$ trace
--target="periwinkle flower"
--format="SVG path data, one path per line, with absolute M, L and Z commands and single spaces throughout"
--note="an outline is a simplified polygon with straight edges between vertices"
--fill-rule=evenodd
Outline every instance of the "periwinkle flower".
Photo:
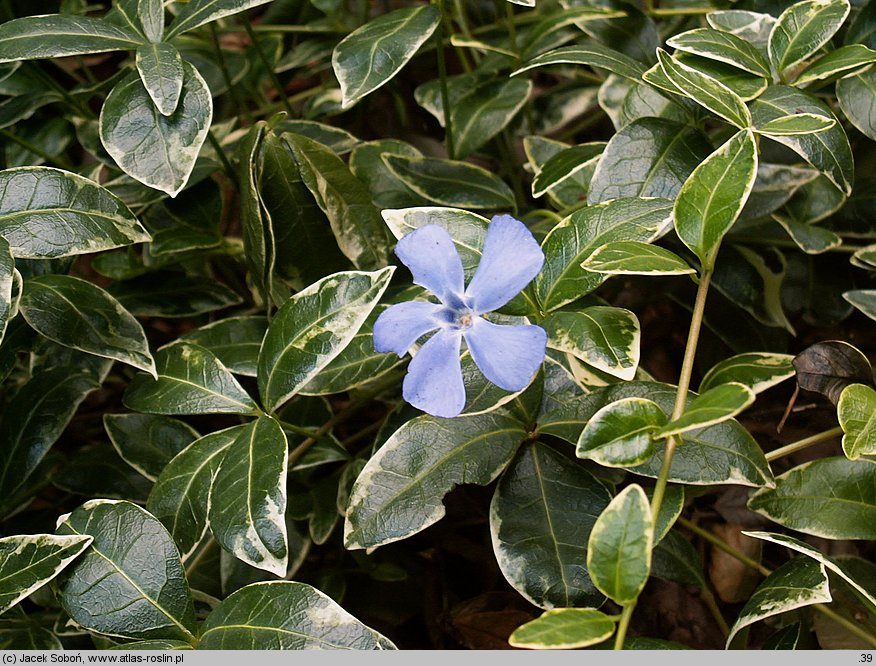
M 414 282 L 432 292 L 441 303 L 414 301 L 393 305 L 381 314 L 375 323 L 373 336 L 375 351 L 394 352 L 403 357 L 423 335 L 435 332 L 422 346 L 411 361 L 403 385 L 404 400 L 433 416 L 452 417 L 461 413 L 466 399 L 460 360 L 461 345 L 463 338 L 476 365 L 489 381 L 507 391 L 520 391 L 529 384 L 543 361 L 547 336 L 541 327 L 534 325 L 501 325 L 490 322 L 482 316 L 502 307 L 523 289 L 539 272 L 544 262 L 544 256 L 537 242 L 523 223 L 508 215 L 493 217 L 487 228 L 481 261 L 469 284 L 465 288 L 462 262 L 448 232 L 437 224 L 426 225 L 403 237 L 396 246 L 396 255 L 411 271 Z

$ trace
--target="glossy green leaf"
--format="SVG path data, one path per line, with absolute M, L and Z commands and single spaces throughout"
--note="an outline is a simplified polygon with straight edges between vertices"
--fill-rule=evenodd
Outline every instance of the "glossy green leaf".
M 719 423 L 733 417 L 751 405 L 755 399 L 755 394 L 748 386 L 734 381 L 717 385 L 700 394 L 687 404 L 684 412 L 679 418 L 668 423 L 659 430 L 658 435 L 664 437 L 690 431 Z
M 871 455 L 876 454 L 876 392 L 872 387 L 862 384 L 851 384 L 842 391 L 837 406 L 837 416 L 844 433 L 842 442 L 843 450 L 847 458 L 854 460 L 863 455 Z
M 90 392 L 99 387 L 93 376 L 84 372 L 71 372 L 70 368 L 57 368 L 34 374 L 8 403 L 0 420 L 0 446 L 4 452 L 0 468 L 0 495 L 4 500 L 0 504 L 6 512 L 13 507 L 4 505 L 17 489 L 23 486 L 51 447 L 63 433 L 80 404 Z
M 792 362 L 793 356 L 788 354 L 757 352 L 738 354 L 721 361 L 708 370 L 700 383 L 699 390 L 702 393 L 712 388 L 728 382 L 740 383 L 748 387 L 757 394 L 795 375 L 795 371 Z
M 670 529 L 662 540 L 656 544 L 652 553 L 652 562 L 651 575 L 656 578 L 692 586 L 701 589 L 708 589 L 705 578 L 703 561 L 699 553 L 689 540 L 676 530 Z M 673 487 L 668 485 L 667 490 Z
M 772 473 L 759 445 L 743 426 L 733 419 L 682 436 L 683 444 L 676 449 L 669 475 L 669 482 L 697 485 L 728 483 L 759 487 L 772 484 Z M 594 390 L 565 407 L 543 415 L 539 418 L 539 431 L 544 434 L 551 434 L 576 444 L 583 428 L 598 410 L 621 399 L 632 397 L 644 398 L 657 403 L 665 414 L 670 414 L 674 406 L 676 387 L 653 382 L 632 381 L 619 383 Z M 628 468 L 631 472 L 653 478 L 658 476 L 664 455 L 659 448 L 653 457 L 642 465 Z
M 744 10 L 733 9 L 727 10 L 712 11 L 706 15 L 706 19 L 710 26 L 716 29 L 731 33 L 754 45 L 766 53 L 769 35 L 776 21 L 775 17 L 767 13 Z
M 125 461 L 144 476 L 154 481 L 170 461 L 182 450 L 199 438 L 199 434 L 190 426 L 182 421 L 164 416 L 144 414 L 107 414 L 103 416 L 104 427 L 114 448 Z
M 0 171 L 0 233 L 8 241 L 13 257 L 43 259 L 97 252 L 150 240 L 150 236 L 123 202 L 108 191 L 91 180 L 69 172 L 47 167 L 21 167 Z
M 384 14 L 355 30 L 344 38 L 335 48 L 332 55 L 332 66 L 341 87 L 342 108 L 346 109 L 393 78 L 429 38 L 440 23 L 440 14 L 438 8 L 428 5 L 400 9 Z
M 308 382 L 298 393 L 304 395 L 328 395 L 351 390 L 381 377 L 404 361 L 396 355 L 374 352 L 373 325 L 377 318 L 388 306 L 378 305 L 369 316 L 344 350 Z
M 228 596 L 207 617 L 198 647 L 205 650 L 229 650 L 236 649 L 259 650 L 273 649 L 294 650 L 322 649 L 379 650 L 396 649 L 390 641 L 349 614 L 327 595 L 304 583 L 283 581 L 250 584 Z
M 258 380 L 260 393 L 265 406 L 269 411 L 273 411 L 305 386 L 349 344 L 377 303 L 389 283 L 395 267 L 388 267 L 372 273 L 352 272 L 332 274 L 291 297 L 276 313 L 262 343 L 258 364 Z
M 158 521 L 143 509 L 129 502 L 94 500 L 86 503 L 68 515 L 58 527 L 59 535 L 89 535 L 94 539 L 73 566 L 67 568 L 59 585 L 59 596 L 64 609 L 79 626 L 104 635 L 138 639 L 165 638 L 195 643 L 196 625 L 192 599 L 178 551 L 168 533 Z
M 266 3 L 271 0 L 192 0 L 183 5 L 168 29 L 165 38 L 167 40 L 205 24 L 249 9 Z
M 143 27 L 143 31 L 147 37 L 152 42 L 160 42 L 163 35 L 165 23 L 164 18 L 164 4 L 162 0 L 137 0 L 137 18 Z
M 644 398 L 631 397 L 619 400 L 604 407 L 596 412 L 586 424 L 577 443 L 576 454 L 579 458 L 589 459 L 608 467 L 626 467 L 638 465 L 648 460 L 654 454 L 654 444 L 652 436 L 667 420 L 666 416 L 657 404 Z
M 776 478 L 776 487 L 760 489 L 749 500 L 749 507 L 783 526 L 816 536 L 831 539 L 873 539 L 876 529 L 876 462 L 864 459 L 851 461 L 844 457 L 820 458 L 794 468 Z
M 763 619 L 813 604 L 828 603 L 832 600 L 827 576 L 824 565 L 814 560 L 803 557 L 797 557 L 784 564 L 769 575 L 752 594 L 742 609 L 727 638 L 728 649 L 732 640 L 741 629 Z
M 876 89 L 876 72 L 871 68 L 859 74 L 841 79 L 836 85 L 837 100 L 844 114 L 854 126 L 871 139 L 876 140 L 876 104 L 873 100 Z
M 770 69 L 769 64 L 758 49 L 747 41 L 731 33 L 710 28 L 697 28 L 674 35 L 667 41 L 667 45 L 681 51 L 709 58 L 735 66 L 758 76 L 770 77 Z
M 847 136 L 839 123 L 830 129 L 812 134 L 784 136 L 778 135 L 769 138 L 788 147 L 809 162 L 812 166 L 821 171 L 846 195 L 850 194 L 854 177 L 853 159 Z M 772 85 L 750 105 L 753 125 L 760 128 L 776 118 L 801 113 L 810 113 L 836 120 L 835 116 L 826 104 L 809 94 L 788 86 Z
M 511 635 L 508 641 L 511 646 L 519 648 L 544 649 L 577 649 L 600 643 L 610 637 L 615 632 L 615 620 L 594 608 L 558 608 L 544 613 L 538 618 L 518 627 Z
M 683 52 L 676 52 L 675 58 L 677 62 L 690 68 L 720 83 L 745 102 L 752 100 L 762 94 L 769 84 L 765 77 L 755 75 L 728 64 L 701 56 Z M 657 63 L 644 73 L 643 80 L 649 84 L 663 91 L 684 97 L 687 95 L 667 77 L 661 65 Z
M 850 44 L 831 51 L 808 66 L 796 79 L 795 85 L 799 86 L 818 81 L 826 81 L 851 75 L 860 69 L 876 62 L 876 51 L 862 44 Z
M 722 118 L 742 129 L 748 128 L 751 124 L 751 115 L 748 109 L 739 96 L 722 83 L 692 67 L 684 64 L 661 49 L 658 49 L 658 57 L 661 68 L 668 79 L 687 96 Z
M 535 176 L 532 183 L 532 196 L 538 197 L 572 178 L 578 173 L 592 165 L 597 161 L 605 148 L 605 144 L 601 142 L 592 142 L 571 147 L 556 154 L 543 164 L 541 169 Z
M 784 77 L 788 69 L 807 58 L 828 42 L 844 22 L 850 10 L 849 0 L 803 0 L 788 7 L 778 18 L 769 36 L 769 57 L 779 76 Z
M 136 33 L 98 18 L 60 14 L 40 16 L 29 16 L 5 22 L 0 27 L 0 63 L 39 58 L 50 58 L 111 51 L 136 49 L 143 41 Z
M 842 294 L 843 298 L 863 313 L 872 319 L 876 319 L 876 290 L 859 289 L 847 291 Z
M 621 52 L 597 42 L 558 48 L 539 55 L 526 63 L 520 68 L 513 72 L 513 76 L 537 67 L 561 64 L 585 65 L 607 70 L 614 74 L 636 81 L 640 79 L 645 69 L 638 61 Z
M 593 272 L 610 275 L 673 275 L 692 274 L 696 272 L 681 257 L 662 247 L 639 241 L 614 241 L 602 245 L 582 263 L 582 267 Z
M 621 308 L 606 306 L 593 306 L 577 312 L 554 312 L 542 324 L 548 335 L 548 348 L 568 353 L 596 368 L 613 376 L 628 380 L 634 377 L 639 361 L 641 331 L 637 317 L 631 311 Z
M 241 303 L 241 297 L 222 283 L 212 278 L 169 271 L 165 272 L 152 272 L 145 276 L 111 284 L 106 290 L 112 295 L 133 315 L 147 317 L 190 317 L 227 308 Z
M 92 540 L 90 536 L 58 536 L 50 534 L 32 534 L 0 538 L 0 612 L 4 613 L 10 608 L 54 578 L 86 549 Z
M 712 151 L 711 144 L 703 133 L 691 126 L 662 118 L 646 117 L 634 121 L 619 130 L 609 141 L 593 175 L 588 196 L 589 203 L 596 203 L 622 197 L 663 197 L 669 199 L 675 198 L 688 176 Z
M 542 608 L 561 608 L 575 606 L 598 606 L 604 599 L 594 586 L 585 566 L 587 539 L 595 521 L 612 497 L 606 486 L 578 464 L 544 444 L 536 442 L 522 448 L 501 478 L 490 505 L 490 521 L 493 549 L 501 571 L 510 584 L 533 604 Z
M 653 530 L 653 522 L 647 497 L 640 486 L 633 484 L 628 486 L 614 498 L 598 518 L 591 532 L 588 543 L 587 566 L 594 583 L 604 594 L 622 606 L 635 602 L 648 579 L 650 571 Z
M 270 153 L 266 140 L 270 135 L 266 121 L 259 121 L 254 124 L 241 141 L 237 150 L 239 162 L 239 188 L 241 195 L 240 209 L 244 257 L 253 286 L 264 302 L 271 303 L 274 299 L 274 286 L 276 259 L 275 238 L 271 215 L 264 202 L 263 196 L 264 188 L 262 181 L 265 155 Z M 287 168 L 284 181 L 294 181 L 296 175 L 300 175 L 296 166 L 293 173 Z
M 486 414 L 449 419 L 421 416 L 409 421 L 395 432 L 368 462 L 351 490 L 344 531 L 344 544 L 349 549 L 368 548 L 400 540 L 420 531 L 441 519 L 446 511 L 441 499 L 459 483 L 488 484 L 500 474 L 526 436 L 524 428 L 517 420 L 497 411 Z
M 143 328 L 137 320 L 114 298 L 104 290 L 87 280 L 65 275 L 43 275 L 26 280 L 19 306 L 22 314 L 29 325 L 42 335 L 62 345 L 100 356 L 120 361 L 155 375 L 155 366 Z
M 211 93 L 200 73 L 190 63 L 182 62 L 183 74 L 182 90 L 174 113 L 164 116 L 156 107 L 140 76 L 133 73 L 116 85 L 107 97 L 100 114 L 100 138 L 105 149 L 123 171 L 137 181 L 175 197 L 184 188 L 188 181 L 212 121 L 213 109 Z
M 354 177 L 342 160 L 329 149 L 308 137 L 289 133 L 282 137 L 291 150 L 300 171 L 302 180 L 328 218 L 338 246 L 346 257 L 359 269 L 376 269 L 386 265 L 389 253 L 389 243 L 385 228 L 365 186 Z
M 423 154 L 412 145 L 395 139 L 384 139 L 359 144 L 350 154 L 349 167 L 352 173 L 365 184 L 375 205 L 382 209 L 390 208 L 395 209 L 424 204 L 425 200 L 413 192 L 391 172 L 381 157 L 385 154 L 396 154 L 411 157 L 419 157 Z
M 756 133 L 772 136 L 790 136 L 804 134 L 811 134 L 824 131 L 832 127 L 836 124 L 835 120 L 822 115 L 807 113 L 799 113 L 775 118 L 760 126 L 753 128 Z
M 289 132 L 305 136 L 329 148 L 338 155 L 347 154 L 363 143 L 351 133 L 342 128 L 310 120 L 298 119 L 286 119 L 272 124 L 273 131 L 278 134 Z
M 242 414 L 255 414 L 259 408 L 224 365 L 210 352 L 204 348 L 189 342 L 177 341 L 158 350 L 155 355 L 157 379 L 144 374 L 136 375 L 128 386 L 123 398 L 124 404 L 133 410 L 149 413 L 170 415 L 219 413 Z
M 241 316 L 223 318 L 182 335 L 179 339 L 188 341 L 205 348 L 211 352 L 233 373 L 248 376 L 257 376 L 257 361 L 262 342 L 268 326 L 267 318 L 261 316 Z
M 167 42 L 155 42 L 139 46 L 136 53 L 136 65 L 142 83 L 155 106 L 163 116 L 171 116 L 176 109 L 182 92 L 184 76 L 183 61 L 178 50 L 171 44 Z
M 834 559 L 823 554 L 810 545 L 793 537 L 781 534 L 756 531 L 745 531 L 745 535 L 771 542 L 803 554 L 812 559 L 824 565 L 824 567 L 841 578 L 852 587 L 865 599 L 871 604 L 876 605 L 876 596 L 856 579 L 852 574 L 849 567 Z
M 549 232 L 542 243 L 546 263 L 534 282 L 537 298 L 545 311 L 555 310 L 594 290 L 606 280 L 606 276 L 591 272 L 581 267 L 583 261 L 608 242 L 624 240 L 651 241 L 658 237 L 671 222 L 671 202 L 664 199 L 650 199 L 628 198 L 602 203 L 584 208 L 567 217 Z
M 737 219 L 753 186 L 757 168 L 757 149 L 753 134 L 749 131 L 744 130 L 737 133 L 696 168 L 682 187 L 675 204 L 674 221 L 676 232 L 681 239 L 701 260 L 705 269 L 712 270 L 721 240 Z
M 142 504 L 148 495 L 152 483 L 132 468 L 120 458 L 114 449 L 106 441 L 85 445 L 77 451 L 73 460 L 63 466 L 52 478 L 53 485 L 64 491 L 86 497 L 100 497 L 106 499 L 125 500 Z
M 209 524 L 214 537 L 228 551 L 247 564 L 283 577 L 286 573 L 288 558 L 288 546 L 285 517 L 286 501 L 286 482 L 288 449 L 285 433 L 277 421 L 269 417 L 260 417 L 234 433 L 234 438 L 221 460 L 212 483 L 209 498 Z
M 383 155 L 382 159 L 392 173 L 412 191 L 435 204 L 470 209 L 513 209 L 515 205 L 513 192 L 497 175 L 479 166 L 465 162 L 427 157 L 410 157 L 398 155 Z
M 183 556 L 190 555 L 206 533 L 208 525 L 208 510 L 211 485 L 219 466 L 232 443 L 252 426 L 244 424 L 211 433 L 195 441 L 173 458 L 163 469 L 149 495 L 146 507 L 166 527 Z
M 527 79 L 502 78 L 485 82 L 468 91 L 452 104 L 450 116 L 454 140 L 455 157 L 464 158 L 480 148 L 508 125 L 526 103 L 533 89 L 533 84 Z

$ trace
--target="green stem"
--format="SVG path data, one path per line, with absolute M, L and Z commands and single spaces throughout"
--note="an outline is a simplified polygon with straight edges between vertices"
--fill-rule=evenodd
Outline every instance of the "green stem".
M 506 11 L 506 21 L 511 47 L 515 54 L 516 66 L 519 68 L 523 63 L 522 57 L 520 51 L 516 26 L 514 21 L 515 13 L 512 4 L 506 1 L 504 3 Z M 523 108 L 524 117 L 529 134 L 534 134 L 535 123 L 528 99 Z
M 227 175 L 231 181 L 236 183 L 236 174 L 233 166 L 227 156 L 219 141 L 216 138 L 212 130 L 209 130 L 207 134 L 207 139 L 217 154 Z
M 295 115 L 291 104 L 283 86 L 267 57 L 262 49 L 259 41 L 253 30 L 253 27 L 248 17 L 243 12 L 242 17 L 243 24 L 256 52 L 257 56 L 266 70 L 271 81 L 281 98 L 284 107 L 291 117 Z
M 699 283 L 695 301 L 673 411 L 669 421 L 675 421 L 684 413 L 701 329 L 704 315 L 706 299 L 713 271 L 704 268 Z M 659 474 L 655 487 L 651 507 L 653 517 L 659 515 L 675 450 L 682 439 L 678 434 L 667 438 L 663 462 Z
M 449 159 L 455 159 L 455 149 L 447 80 L 447 74 L 444 43 L 446 35 L 446 17 L 445 13 L 444 0 L 437 0 L 437 5 L 441 17 L 439 25 L 439 29 L 437 53 L 437 62 L 439 77 L 442 108 L 444 119 L 446 147 Z
M 766 461 L 770 462 L 790 454 L 829 440 L 842 435 L 844 431 L 840 425 L 833 428 L 797 441 L 774 450 L 765 454 Z
M 629 604 L 624 606 L 617 627 L 615 636 L 614 649 L 617 650 L 623 650 L 627 631 L 636 605 L 636 601 L 634 601 Z
M 43 158 L 47 164 L 69 171 L 73 171 L 74 167 L 61 156 L 52 156 L 40 148 L 8 131 L 5 129 L 0 129 L 0 137 L 4 138 L 17 144 L 23 148 Z
M 704 587 L 700 591 L 700 597 L 709 609 L 724 638 L 728 637 L 730 629 L 722 613 L 712 592 L 708 588 Z

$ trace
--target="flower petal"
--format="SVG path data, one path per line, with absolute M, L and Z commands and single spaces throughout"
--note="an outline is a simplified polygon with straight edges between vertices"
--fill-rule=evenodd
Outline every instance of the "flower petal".
M 440 330 L 422 346 L 409 365 L 408 372 L 403 383 L 403 397 L 410 404 L 434 416 L 451 418 L 458 415 L 463 409 L 466 397 L 462 376 L 460 358 L 461 335 L 460 331 Z
M 476 317 L 471 328 L 464 332 L 464 336 L 475 363 L 488 380 L 506 391 L 518 391 L 526 387 L 531 381 L 544 359 L 547 337 L 546 333 L 541 327 L 534 325 L 523 325 L 515 326 L 494 324 L 480 317 Z
M 404 355 L 420 337 L 440 327 L 442 322 L 437 318 L 438 313 L 443 310 L 443 306 L 423 301 L 411 301 L 393 305 L 380 314 L 374 324 L 373 333 L 374 350 L 378 352 L 394 352 L 400 356 Z
M 501 215 L 493 218 L 487 229 L 481 261 L 465 293 L 467 303 L 477 313 L 486 313 L 500 308 L 514 297 L 538 274 L 544 262 L 544 255 L 539 245 L 529 230 L 523 223 L 508 215 Z
M 438 225 L 427 224 L 400 239 L 395 250 L 396 255 L 411 271 L 414 283 L 424 287 L 433 293 L 444 303 L 452 307 L 460 307 L 464 286 L 464 273 L 460 257 L 448 232 Z

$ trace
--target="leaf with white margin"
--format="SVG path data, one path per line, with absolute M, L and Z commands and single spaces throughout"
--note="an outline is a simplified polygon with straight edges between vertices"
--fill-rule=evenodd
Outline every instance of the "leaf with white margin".
M 765 124 L 752 128 L 756 133 L 771 136 L 791 136 L 803 134 L 812 134 L 827 130 L 836 124 L 835 120 L 819 114 L 807 113 L 798 113 L 779 117 L 769 120 Z
M 609 467 L 627 467 L 644 463 L 653 455 L 654 447 L 652 436 L 667 422 L 667 417 L 657 404 L 644 398 L 632 397 L 622 399 L 605 406 L 594 414 L 584 427 L 576 447 L 576 457 L 590 459 L 601 465 Z
M 604 306 L 593 306 L 577 312 L 554 312 L 542 324 L 548 335 L 547 347 L 568 353 L 602 371 L 625 380 L 630 380 L 634 377 L 639 363 L 641 330 L 638 320 L 634 313 L 623 308 Z
M 172 638 L 194 643 L 197 629 L 192 598 L 178 552 L 170 536 L 160 522 L 142 508 L 126 501 L 91 500 L 59 520 L 58 534 L 90 535 L 94 539 L 73 566 L 67 568 L 59 585 L 59 595 L 63 607 L 75 623 L 85 629 L 105 635 L 139 639 Z
M 213 480 L 209 497 L 209 524 L 214 537 L 226 549 L 248 565 L 285 577 L 288 561 L 288 542 L 285 518 L 288 445 L 284 431 L 274 418 L 263 416 L 234 431 L 234 439 L 227 448 Z
M 273 411 L 302 389 L 325 367 L 347 347 L 372 311 L 387 287 L 395 269 L 391 266 L 374 272 L 349 271 L 329 275 L 294 295 L 277 311 L 264 338 L 258 359 L 258 384 L 263 403 L 268 411 Z
M 803 0 L 788 7 L 778 18 L 770 33 L 768 45 L 770 60 L 781 78 L 789 68 L 805 59 L 826 44 L 842 25 L 851 10 L 848 0 Z
M 169 116 L 175 111 L 182 91 L 184 76 L 183 61 L 179 52 L 173 45 L 167 42 L 144 44 L 138 48 L 136 54 L 136 66 L 142 82 L 154 104 L 163 116 Z
M 754 493 L 748 501 L 749 508 L 783 526 L 812 535 L 830 539 L 876 539 L 876 462 L 866 459 L 850 460 L 843 456 L 818 459 L 796 467 L 776 478 L 775 488 L 763 488 Z
M 19 535 L 0 538 L 0 613 L 4 613 L 10 608 L 55 577 L 78 557 L 92 541 L 91 536 L 61 536 L 49 534 L 34 534 L 30 535 Z
M 737 382 L 730 382 L 717 385 L 700 394 L 687 404 L 683 414 L 678 418 L 659 429 L 656 434 L 660 437 L 666 437 L 717 424 L 734 417 L 753 403 L 755 399 L 755 393 L 747 386 Z
M 609 275 L 679 275 L 697 273 L 681 257 L 663 247 L 639 241 L 614 241 L 601 246 L 580 265 L 586 270 Z
M 828 603 L 832 600 L 829 588 L 829 583 L 824 564 L 804 557 L 796 557 L 781 566 L 768 576 L 752 594 L 741 611 L 730 631 L 726 642 L 728 649 L 732 640 L 740 630 L 760 620 L 813 604 Z
M 600 643 L 609 638 L 615 632 L 615 619 L 593 608 L 559 608 L 547 611 L 537 618 L 518 627 L 508 639 L 509 645 L 519 648 L 544 649 L 577 649 Z
M 52 58 L 137 48 L 142 42 L 140 36 L 132 31 L 95 17 L 54 14 L 41 16 L 29 16 L 8 21 L 0 25 L 0 63 L 39 58 Z
M 849 574 L 834 559 L 824 555 L 810 545 L 790 536 L 774 533 L 758 531 L 743 531 L 742 533 L 751 537 L 771 542 L 798 552 L 823 564 L 826 568 L 840 577 L 852 587 L 865 599 L 876 608 L 876 597 Z
M 611 500 L 611 491 L 580 464 L 540 442 L 534 442 L 523 447 L 500 479 L 490 505 L 490 529 L 496 561 L 507 581 L 530 602 L 544 609 L 600 605 L 604 599 L 592 583 L 586 567 L 586 541 L 598 516 Z
M 146 508 L 168 529 L 184 558 L 190 555 L 206 533 L 208 526 L 208 513 L 210 490 L 213 479 L 226 452 L 241 432 L 250 426 L 243 424 L 208 434 L 196 440 L 172 459 L 161 472 L 147 499 Z
M 193 0 L 181 5 L 181 9 L 173 22 L 169 27 L 165 36 L 165 40 L 170 40 L 181 33 L 192 30 L 202 25 L 249 9 L 270 2 L 270 0 Z
M 721 361 L 712 367 L 703 378 L 698 389 L 701 393 L 718 385 L 729 382 L 736 382 L 746 385 L 756 394 L 794 376 L 795 372 L 792 362 L 794 356 L 789 354 L 758 352 L 751 352 L 736 355 Z
M 863 455 L 871 455 L 876 454 L 876 392 L 872 387 L 861 384 L 851 384 L 843 389 L 837 404 L 837 416 L 844 433 L 842 444 L 844 453 L 850 460 L 854 460 Z
M 16 285 L 16 271 L 9 243 L 6 239 L 0 236 L 0 342 L 4 338 L 8 323 L 17 313 L 17 300 L 20 296 L 22 291 L 22 282 L 20 274 L 18 274 L 18 284 Z M 17 298 L 14 292 L 15 286 L 17 286 Z
M 444 419 L 426 415 L 410 420 L 395 432 L 368 462 L 354 484 L 350 494 L 344 531 L 344 546 L 349 549 L 371 548 L 403 539 L 422 530 L 440 520 L 446 513 L 442 501 L 445 494 L 461 483 L 489 484 L 500 474 L 526 437 L 526 430 L 519 421 L 499 411 L 479 415 Z
M 857 73 L 864 68 L 876 61 L 876 51 L 862 44 L 849 44 L 835 49 L 817 60 L 805 69 L 795 81 L 795 86 L 799 87 L 817 81 L 824 81 L 840 77 L 844 78 Z
M 213 114 L 212 96 L 206 83 L 196 68 L 183 60 L 183 76 L 182 91 L 174 112 L 166 117 L 158 110 L 138 74 L 130 74 L 111 90 L 101 110 L 99 125 L 101 141 L 104 147 L 124 172 L 139 182 L 175 197 L 186 185 L 209 130 Z
M 749 42 L 729 32 L 708 28 L 697 28 L 674 35 L 666 41 L 667 45 L 684 52 L 708 58 L 729 64 L 761 77 L 770 77 L 770 71 L 769 64 L 760 52 Z
M 333 49 L 332 66 L 341 88 L 342 108 L 346 109 L 393 78 L 431 36 L 440 23 L 440 13 L 435 6 L 426 6 L 402 8 L 382 15 L 350 33 Z
M 262 650 L 271 649 L 294 650 L 323 649 L 379 650 L 395 650 L 394 644 L 376 631 L 363 624 L 347 612 L 328 596 L 305 583 L 282 581 L 272 581 L 248 585 L 234 592 L 221 602 L 207 617 L 198 647 L 205 650 Z
M 151 240 L 150 236 L 127 206 L 113 194 L 90 179 L 63 170 L 46 167 L 20 167 L 0 171 L 0 233 L 9 243 L 13 257 L 22 258 L 45 259 L 97 252 Z

